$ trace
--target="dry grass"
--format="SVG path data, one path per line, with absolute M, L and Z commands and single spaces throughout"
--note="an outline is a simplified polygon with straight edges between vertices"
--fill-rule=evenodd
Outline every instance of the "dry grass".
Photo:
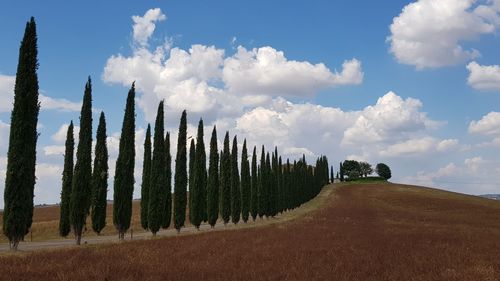
M 312 209 L 322 206 L 314 211 L 290 216 L 302 218 L 282 223 L 235 231 L 202 232 L 198 235 L 184 235 L 147 241 L 138 241 L 54 251 L 42 251 L 21 255 L 0 256 L 0 279 L 5 280 L 271 280 L 418 280 L 426 281 L 441 280 L 500 280 L 500 202 L 429 189 L 399 185 L 364 184 L 360 185 L 339 185 L 335 192 L 321 196 L 305 207 Z M 326 205 L 320 202 L 326 198 Z
M 52 239 L 60 239 L 59 232 L 58 232 L 60 212 L 59 206 L 55 205 L 50 206 L 38 207 L 34 209 L 32 229 L 32 235 L 33 241 L 44 241 Z M 133 200 L 133 207 L 131 227 L 134 232 L 143 232 L 140 222 L 140 201 Z M 112 221 L 112 204 L 108 204 L 107 209 L 106 227 L 102 230 L 101 235 L 114 235 L 117 233 Z M 97 235 L 92 231 L 90 217 L 87 218 L 87 231 L 83 234 L 84 237 L 95 236 Z M 0 243 L 7 243 L 8 239 L 4 235 L 0 235 Z M 25 238 L 26 242 L 31 240 L 31 234 L 28 234 Z M 3 223 L 2 219 L 3 217 L 0 211 L 0 224 Z M 67 239 L 73 239 L 73 234 L 70 233 Z

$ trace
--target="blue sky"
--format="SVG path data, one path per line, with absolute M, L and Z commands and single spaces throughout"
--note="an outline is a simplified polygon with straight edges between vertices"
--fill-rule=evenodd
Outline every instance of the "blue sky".
M 373 164 L 384 162 L 392 166 L 394 181 L 438 187 L 471 194 L 500 193 L 500 109 L 500 65 L 498 30 L 500 26 L 500 1 L 446 0 L 421 0 L 417 1 L 304 1 L 253 1 L 245 3 L 230 1 L 139 1 L 126 5 L 118 1 L 53 2 L 27 1 L 0 4 L 0 153 L 0 194 L 3 190 L 12 93 L 19 46 L 26 21 L 32 16 L 36 18 L 39 38 L 39 77 L 42 100 L 39 131 L 36 203 L 54 203 L 59 201 L 65 127 L 71 119 L 78 125 L 79 107 L 87 75 L 93 78 L 94 132 L 97 126 L 97 114 L 103 109 L 107 116 L 112 180 L 126 94 L 132 80 L 137 82 L 137 125 L 136 198 L 139 194 L 144 128 L 153 120 L 158 100 L 166 99 L 166 126 L 175 136 L 181 110 L 187 108 L 191 135 L 199 118 L 205 119 L 207 143 L 212 125 L 217 125 L 220 140 L 226 130 L 248 140 L 250 145 L 278 146 L 283 156 L 295 158 L 304 153 L 311 162 L 319 154 L 326 154 L 337 170 L 338 162 L 347 158 L 367 161 Z

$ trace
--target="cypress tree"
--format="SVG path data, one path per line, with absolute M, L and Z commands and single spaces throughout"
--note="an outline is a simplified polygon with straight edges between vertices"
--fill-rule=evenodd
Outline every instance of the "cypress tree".
M 61 201 L 60 206 L 60 211 L 59 234 L 65 238 L 69 233 L 71 229 L 69 212 L 71 191 L 72 179 L 73 175 L 74 155 L 74 144 L 73 123 L 72 120 L 68 127 L 65 145 L 64 166 L 62 181 Z
M 230 173 L 231 181 L 231 212 L 232 221 L 235 225 L 239 222 L 241 214 L 241 199 L 240 178 L 238 166 L 238 155 L 237 138 L 238 137 L 234 136 L 230 162 L 231 170 L 231 175 Z
M 158 106 L 154 132 L 154 140 L 153 153 L 151 165 L 151 171 L 148 213 L 148 226 L 153 235 L 156 235 L 161 226 L 162 220 L 162 215 L 164 208 L 165 201 L 164 197 L 165 171 L 165 145 L 163 137 L 164 133 L 164 104 L 162 100 Z
M 258 181 L 257 164 L 256 147 L 254 146 L 252 157 L 251 168 L 251 182 L 250 203 L 250 212 L 253 220 L 254 222 L 258 214 Z
M 179 233 L 180 229 L 185 225 L 186 207 L 187 200 L 186 195 L 187 184 L 186 157 L 186 148 L 187 128 L 186 111 L 184 110 L 182 114 L 180 122 L 179 129 L 177 148 L 174 185 L 174 226 Z
M 201 211 L 201 216 L 203 221 L 206 222 L 207 220 L 207 175 L 206 158 L 206 154 L 204 142 L 204 133 L 203 120 L 200 119 L 198 129 L 197 141 L 196 146 L 196 154 L 197 172 L 196 181 L 199 188 L 199 192 L 198 196 L 200 197 Z
M 245 138 L 243 145 L 242 151 L 241 166 L 241 202 L 242 220 L 246 223 L 248 220 L 250 210 L 251 198 L 251 184 L 250 165 L 248 159 L 248 154 L 247 150 L 246 139 Z
M 284 209 L 284 188 L 283 175 L 282 160 L 281 156 L 279 156 L 278 165 L 278 183 L 279 181 L 278 189 L 279 207 L 278 211 L 281 213 L 283 213 Z
M 91 93 L 92 89 L 90 76 L 85 86 L 85 88 L 80 119 L 80 123 L 79 140 L 76 157 L 76 164 L 74 170 L 70 203 L 70 221 L 75 234 L 76 244 L 80 245 L 82 233 L 85 226 L 87 216 L 89 212 L 92 191 L 91 184 L 92 169 L 91 167 L 92 123 L 92 103 Z
M 196 159 L 196 148 L 195 144 L 194 139 L 191 139 L 190 145 L 189 156 L 188 177 L 189 192 L 188 197 L 189 203 L 188 201 L 189 219 L 191 223 L 195 219 L 192 206 L 195 195 L 194 195 L 196 191 L 195 192 L 196 187 L 194 185 L 194 168 Z
M 265 211 L 266 217 L 274 216 L 273 211 L 273 207 L 272 188 L 273 190 L 272 184 L 273 186 L 272 169 L 271 162 L 269 152 L 267 152 L 264 173 L 265 179 L 264 184 L 265 182 L 264 189 L 264 195 Z
M 259 175 L 258 190 L 258 214 L 261 219 L 264 215 L 266 215 L 266 205 L 265 201 L 266 197 L 265 195 L 266 181 L 265 171 L 266 169 L 265 150 L 264 145 L 263 145 L 261 150 L 261 154 L 259 170 L 260 171 Z
M 203 120 L 201 118 L 198 126 L 197 143 L 196 141 L 195 158 L 193 169 L 194 169 L 193 173 L 194 180 L 193 185 L 194 189 L 192 205 L 192 212 L 193 216 L 191 222 L 198 230 L 201 223 L 206 217 L 206 186 L 207 182 L 206 167 L 206 154 L 204 144 Z
M 94 164 L 92 178 L 93 197 L 91 219 L 92 217 L 92 228 L 98 235 L 106 224 L 107 191 L 108 185 L 108 153 L 106 139 L 106 124 L 104 112 L 101 112 L 97 131 Z
M 214 126 L 212 133 L 210 144 L 209 167 L 207 183 L 207 216 L 208 222 L 211 226 L 213 228 L 218 218 L 219 206 L 219 158 L 217 144 L 217 137 L 216 126 Z
M 340 181 L 343 182 L 344 180 L 344 171 L 342 162 L 340 162 L 339 167 L 340 177 Z
M 37 67 L 38 69 L 37 50 L 37 42 L 36 25 L 33 17 L 26 24 L 24 36 L 19 51 L 19 57 L 14 90 L 14 104 L 11 116 L 11 125 L 10 130 L 7 166 L 4 195 L 3 228 L 4 234 L 8 237 L 10 248 L 16 251 L 19 243 L 29 231 L 32 223 L 35 176 L 37 132 L 38 112 L 39 114 Z
M 231 177 L 230 154 L 229 134 L 227 131 L 224 140 L 223 148 L 223 152 L 221 152 L 220 177 L 220 214 L 222 219 L 225 225 L 229 222 L 231 213 Z
M 142 174 L 141 197 L 140 208 L 141 206 L 141 225 L 143 229 L 148 230 L 148 216 L 149 194 L 150 186 L 151 170 L 152 152 L 151 135 L 151 131 L 150 124 L 148 124 L 144 145 L 143 170 Z
M 330 182 L 333 183 L 334 181 L 334 175 L 333 164 L 330 169 Z
M 165 191 L 166 195 L 165 210 L 163 214 L 162 224 L 162 228 L 166 229 L 170 226 L 171 222 L 172 214 L 172 197 L 171 186 L 172 174 L 171 165 L 170 142 L 170 135 L 168 131 L 165 138 L 165 149 L 166 153 L 165 166 L 166 171 L 165 172 Z
M 116 164 L 116 168 L 114 180 L 113 222 L 119 233 L 119 239 L 123 241 L 125 233 L 129 228 L 131 220 L 132 210 L 132 200 L 134 184 L 135 146 L 135 106 L 134 102 L 135 96 L 135 81 L 128 93 L 119 147 L 119 152 Z

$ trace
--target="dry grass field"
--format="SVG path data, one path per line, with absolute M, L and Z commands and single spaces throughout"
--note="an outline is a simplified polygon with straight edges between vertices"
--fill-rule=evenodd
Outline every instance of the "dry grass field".
M 5 280 L 341 280 L 403 280 L 408 281 L 459 280 L 463 281 L 500 280 L 500 202 L 431 189 L 393 184 L 355 184 L 349 185 L 337 185 L 334 192 L 328 192 L 332 188 L 325 188 L 318 198 L 307 204 L 304 209 L 313 210 L 281 223 L 232 231 L 208 231 L 195 235 L 180 235 L 174 237 L 68 249 L 4 255 L 0 257 L 0 279 Z
M 44 241 L 52 239 L 60 239 L 58 230 L 60 213 L 59 206 L 55 205 L 50 205 L 52 206 L 38 207 L 34 209 L 32 229 L 32 235 L 33 241 Z M 131 226 L 134 232 L 142 232 L 143 230 L 140 224 L 140 202 L 135 200 L 134 199 L 133 204 L 132 221 Z M 116 234 L 116 230 L 113 225 L 112 220 L 112 205 L 108 203 L 107 210 L 106 226 L 101 233 L 101 235 L 112 235 Z M 92 230 L 89 216 L 87 224 L 87 230 L 83 235 L 84 237 L 93 236 L 97 236 Z M 0 243 L 7 243 L 8 241 L 4 235 L 0 235 Z M 31 234 L 28 234 L 25 238 L 26 242 L 31 240 Z M 73 235 L 71 232 L 66 239 L 73 239 Z M 3 217 L 0 211 L 0 224 L 2 224 Z

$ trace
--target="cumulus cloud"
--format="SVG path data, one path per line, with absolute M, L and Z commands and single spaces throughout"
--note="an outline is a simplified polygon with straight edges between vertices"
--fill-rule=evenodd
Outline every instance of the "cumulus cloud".
M 0 73 L 0 101 L 1 99 L 0 108 L 0 113 L 5 112 L 9 112 L 12 110 L 13 100 L 14 90 L 15 80 L 15 76 L 1 75 Z
M 0 100 L 2 101 L 0 104 L 0 113 L 5 112 L 12 112 L 13 103 L 15 80 L 15 76 L 1 75 L 0 73 Z M 81 108 L 81 103 L 77 103 L 64 99 L 60 99 L 52 98 L 43 94 L 39 94 L 39 100 L 41 105 L 39 109 L 43 111 L 46 110 L 69 111 L 78 112 Z
M 381 156 L 390 157 L 413 156 L 424 156 L 430 153 L 443 152 L 447 152 L 458 148 L 458 140 L 454 139 L 439 140 L 432 137 L 427 136 L 422 138 L 410 139 L 406 141 L 394 144 L 387 147 L 387 149 L 381 151 L 380 154 Z
M 483 66 L 474 61 L 468 64 L 467 67 L 469 74 L 467 81 L 468 85 L 475 89 L 483 91 L 496 91 L 500 90 L 500 66 L 496 65 Z
M 268 46 L 249 50 L 239 46 L 235 54 L 227 56 L 224 50 L 213 46 L 193 45 L 187 50 L 163 44 L 150 51 L 147 44 L 151 38 L 161 13 L 160 9 L 151 9 L 142 17 L 134 17 L 134 34 L 139 22 L 147 22 L 141 29 L 145 35 L 141 40 L 134 38 L 137 43 L 131 56 L 113 55 L 107 61 L 102 77 L 105 82 L 129 86 L 134 80 L 139 94 L 138 105 L 145 112 L 146 118 L 150 122 L 154 121 L 157 104 L 161 100 L 165 100 L 167 118 L 177 118 L 182 110 L 186 109 L 190 112 L 205 116 L 205 120 L 213 121 L 223 118 L 234 118 L 244 113 L 246 108 L 254 108 L 269 102 L 272 97 L 283 96 L 310 96 L 322 89 L 338 86 L 362 83 L 363 77 L 361 62 L 355 59 L 345 61 L 340 72 L 330 70 L 322 63 L 313 64 L 309 62 L 289 60 L 283 52 Z
M 360 61 L 354 59 L 344 62 L 340 73 L 337 72 L 333 73 L 322 63 L 312 64 L 306 61 L 298 61 L 288 60 L 282 51 L 279 51 L 269 46 L 248 50 L 241 46 L 239 46 L 236 54 L 227 58 L 224 63 L 223 74 L 223 81 L 230 92 L 238 94 L 260 94 L 288 96 L 301 96 L 314 94 L 317 90 L 338 85 L 360 84 L 363 79 L 363 74 Z
M 7 147 L 9 138 L 10 126 L 8 123 L 4 123 L 1 119 L 0 122 L 0 153 L 2 153 L 2 154 L 7 151 Z
M 400 14 L 394 18 L 390 28 L 391 34 L 388 38 L 390 45 L 390 51 L 400 63 L 414 65 L 417 69 L 441 67 L 460 63 L 477 58 L 481 54 L 477 50 L 464 48 L 462 43 L 466 41 L 472 41 L 484 34 L 490 34 L 494 32 L 499 22 L 498 12 L 500 8 L 497 1 L 489 1 L 483 5 L 477 5 L 475 0 L 419 0 L 405 6 Z
M 80 103 L 74 102 L 64 99 L 59 99 L 53 98 L 40 94 L 39 93 L 40 109 L 43 110 L 53 110 L 69 112 L 79 112 L 81 109 L 81 101 Z
M 483 135 L 500 135 L 500 112 L 491 112 L 484 116 L 483 116 L 481 120 L 477 121 L 471 121 L 468 128 L 469 132 L 469 133 L 473 133 Z
M 166 16 L 162 13 L 160 8 L 154 8 L 156 9 L 151 9 L 146 12 L 143 17 L 135 15 L 131 17 L 134 23 L 133 26 L 133 37 L 134 41 L 141 46 L 147 46 L 149 38 L 150 38 L 154 31 L 156 26 L 156 22 L 166 20 Z
M 58 143 L 64 143 L 66 140 L 67 133 L 69 125 L 69 123 L 65 123 L 60 126 L 56 133 L 55 133 L 51 136 L 52 140 L 53 140 Z M 80 127 L 74 125 L 73 129 L 73 133 L 75 141 L 76 143 L 79 135 L 79 131 Z
M 419 100 L 411 98 L 404 100 L 393 92 L 389 92 L 381 97 L 374 106 L 368 106 L 358 116 L 353 126 L 349 128 L 343 133 L 342 145 L 357 145 L 371 143 L 382 143 L 390 140 L 395 141 L 406 139 L 416 132 L 436 128 L 440 123 L 429 119 L 426 113 L 421 111 L 422 104 Z
M 500 179 L 499 173 L 500 169 L 499 162 L 486 159 L 480 156 L 475 156 L 470 158 L 466 158 L 463 162 L 454 163 L 450 163 L 435 170 L 420 171 L 411 176 L 402 178 L 400 181 L 404 183 L 421 185 L 433 187 L 437 187 L 453 191 L 474 194 L 481 194 L 498 193 L 498 182 Z

